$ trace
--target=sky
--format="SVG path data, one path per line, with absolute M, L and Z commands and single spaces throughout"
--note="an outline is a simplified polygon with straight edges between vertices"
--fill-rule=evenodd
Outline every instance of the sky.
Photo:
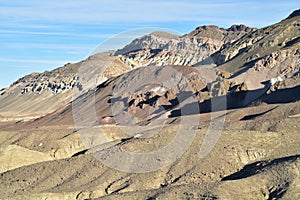
M 282 1 L 276 0 L 258 0 L 252 1 L 230 0 L 213 0 L 209 1 L 193 0 L 89 0 L 82 1 L 77 0 L 9 0 L 0 0 L 0 89 L 8 86 L 19 78 L 32 72 L 41 72 L 59 67 L 69 62 L 77 62 L 86 58 L 100 46 L 102 51 L 112 48 L 120 48 L 124 45 L 124 41 L 128 42 L 140 34 L 155 30 L 169 30 L 176 33 L 183 34 L 187 33 L 202 25 L 216 25 L 227 28 L 234 24 L 245 24 L 252 27 L 260 28 L 277 22 L 285 18 L 294 10 L 299 9 L 299 0 Z M 130 33 L 130 37 L 125 37 L 123 41 L 112 45 L 112 38 L 126 32 Z M 134 30 L 145 30 L 144 32 Z

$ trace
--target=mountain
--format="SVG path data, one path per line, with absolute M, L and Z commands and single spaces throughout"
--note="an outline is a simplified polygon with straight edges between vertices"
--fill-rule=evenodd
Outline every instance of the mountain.
M 299 66 L 297 62 L 298 56 L 298 39 L 299 32 L 297 25 L 300 18 L 296 15 L 295 17 L 290 17 L 283 21 L 265 28 L 259 29 L 250 28 L 243 25 L 234 25 L 227 29 L 221 28 L 214 26 L 200 26 L 190 33 L 182 36 L 161 32 L 156 32 L 136 39 L 121 49 L 112 52 L 99 54 L 92 56 L 86 60 L 78 63 L 65 65 L 65 66 L 52 71 L 39 74 L 33 74 L 22 78 L 1 92 L 0 101 L 3 105 L 0 109 L 0 113 L 8 120 L 15 116 L 19 116 L 19 119 L 37 117 L 49 113 L 71 101 L 72 98 L 71 91 L 75 88 L 85 85 L 85 91 L 110 78 L 129 71 L 136 68 L 147 66 L 183 65 L 196 66 L 207 59 L 209 64 L 217 64 L 219 70 L 235 85 L 246 83 L 248 89 L 255 90 L 265 87 L 263 83 L 284 74 L 280 73 L 284 71 L 286 78 L 292 77 L 299 70 Z M 102 77 L 98 77 L 96 81 L 87 77 L 83 80 L 79 80 L 78 75 L 78 70 L 86 71 L 95 70 L 98 72 L 90 74 L 103 74 Z M 37 99 L 35 105 L 31 105 L 32 99 Z M 86 80 L 90 80 L 91 84 L 83 83 Z M 288 67 L 282 65 L 282 63 L 287 63 Z M 99 73 L 102 69 L 107 71 Z M 61 95 L 62 92 L 67 94 Z
M 280 54 L 281 51 L 291 52 L 295 52 L 299 47 L 299 32 L 300 34 L 299 25 L 300 17 L 296 15 L 294 17 L 290 17 L 278 23 L 255 31 L 245 35 L 227 47 L 222 49 L 216 53 L 212 56 L 217 65 L 223 65 L 219 67 L 227 71 L 234 72 L 241 70 L 245 67 L 252 67 L 251 64 L 262 59 L 266 59 L 266 57 L 274 53 Z
M 210 25 L 212 26 L 201 26 L 196 28 L 195 30 L 185 36 L 194 37 L 204 37 L 211 38 L 217 40 L 222 41 L 226 44 L 227 43 L 231 43 L 246 34 L 252 32 L 256 30 L 256 28 L 251 28 L 242 24 L 240 25 L 233 25 L 229 28 L 228 29 L 220 28 L 216 26 Z
M 287 17 L 287 19 L 288 19 L 300 16 L 300 9 L 299 9 L 297 10 L 296 10 Z
M 110 56 L 111 53 L 101 53 L 91 56 L 85 60 L 78 63 L 69 63 L 59 68 L 41 73 L 33 73 L 21 78 L 15 82 L 9 87 L 0 91 L 0 113 L 4 115 L 2 120 L 8 121 L 18 119 L 25 119 L 23 120 L 39 117 L 55 110 L 68 103 L 72 100 L 74 87 L 75 88 L 81 87 L 84 82 L 86 87 L 82 89 L 86 90 L 90 89 L 89 82 L 92 87 L 103 82 L 109 77 L 116 76 L 125 72 L 131 70 L 130 66 L 126 65 L 117 57 Z M 99 73 L 99 77 L 82 77 L 79 78 L 79 74 L 84 74 L 89 75 L 89 74 Z
M 181 36 L 160 32 L 156 32 L 136 39 L 122 49 L 96 54 L 79 63 L 69 64 L 49 72 L 28 74 L 0 92 L 0 190 L 2 199 L 300 199 L 300 192 L 300 150 L 299 120 L 300 114 L 300 82 L 299 9 L 285 19 L 273 25 L 259 29 L 250 28 L 243 25 L 234 25 L 227 29 L 211 26 L 202 26 L 188 34 Z
M 262 102 L 266 103 L 283 102 L 290 103 L 298 100 L 299 85 L 300 57 L 297 37 L 299 32 L 297 25 L 299 17 L 295 17 L 286 19 L 276 24 L 260 29 L 253 29 L 242 25 L 238 26 L 234 25 L 228 29 L 223 29 L 213 26 L 198 27 L 196 31 L 182 37 L 161 32 L 157 32 L 136 39 L 130 44 L 108 56 L 109 59 L 114 59 L 123 64 L 126 73 L 119 72 L 107 77 L 112 77 L 106 81 L 102 80 L 92 88 L 93 84 L 77 82 L 88 89 L 78 91 L 77 98 L 52 113 L 34 121 L 24 124 L 32 127 L 43 125 L 73 125 L 74 113 L 79 112 L 84 118 L 76 121 L 90 121 L 88 117 L 92 111 L 97 113 L 97 118 L 92 121 L 96 124 L 117 124 L 121 121 L 128 121 L 127 116 L 121 116 L 128 111 L 135 122 L 145 125 L 159 123 L 163 120 L 171 120 L 180 116 L 180 110 L 186 109 L 186 115 L 196 114 L 198 109 L 189 108 L 189 103 L 181 103 L 175 100 L 189 94 L 192 98 L 191 105 L 197 104 L 202 113 L 208 113 L 213 111 L 212 104 L 219 99 L 226 99 L 226 109 L 236 109 L 258 104 Z M 219 50 L 212 54 L 211 58 L 226 57 L 227 53 L 243 47 L 233 58 L 222 61 L 217 67 L 196 65 L 195 67 L 188 65 L 176 65 L 169 60 L 176 55 L 180 57 L 182 51 L 189 51 L 190 43 L 182 49 L 177 46 L 182 39 L 192 41 L 196 38 L 202 39 L 213 31 L 223 34 L 212 34 L 223 43 Z M 179 89 L 174 86 L 164 86 L 164 81 L 176 82 L 173 76 L 180 80 L 184 78 L 185 82 Z M 253 53 L 261 52 L 259 58 L 253 58 Z M 284 100 L 280 100 L 282 94 L 288 96 Z M 282 40 L 287 41 L 287 45 L 281 46 Z M 119 106 L 114 110 L 110 109 L 114 104 Z M 89 105 L 95 106 L 95 110 L 90 110 Z M 169 74 L 166 69 L 173 71 L 173 75 Z M 199 53 L 203 46 L 200 41 Z M 164 91 L 157 95 L 156 90 Z M 98 67 L 89 67 L 91 71 Z M 107 70 L 111 70 L 115 67 L 108 67 Z M 144 89 L 136 87 L 144 85 Z M 89 69 L 84 67 L 84 72 Z M 226 44 L 224 38 L 229 41 Z M 92 71 L 92 75 L 97 74 Z
M 224 72 L 224 76 L 226 76 L 230 82 L 232 82 L 237 85 L 241 84 L 245 84 L 248 90 L 257 90 L 257 92 L 252 94 L 248 94 L 247 98 L 254 100 L 255 98 L 264 94 L 268 91 L 270 84 L 265 84 L 272 80 L 289 80 L 298 75 L 300 71 L 300 65 L 299 61 L 300 57 L 300 42 L 299 38 L 300 32 L 300 17 L 296 15 L 297 11 L 296 11 L 287 18 L 276 24 L 263 28 L 247 34 L 213 54 L 211 57 L 218 66 L 219 70 Z M 297 84 L 293 85 L 288 86 L 296 88 Z
M 210 56 L 214 52 L 218 50 L 228 41 L 223 38 L 211 38 L 206 34 L 199 34 L 195 36 L 190 35 L 180 36 L 162 32 L 155 32 L 153 33 L 136 39 L 122 49 L 111 52 L 97 54 L 91 56 L 85 60 L 78 63 L 69 63 L 61 67 L 49 72 L 30 74 L 16 81 L 8 88 L 1 90 L 0 95 L 0 113 L 4 116 L 2 120 L 10 121 L 14 119 L 29 119 L 39 117 L 55 110 L 72 100 L 72 89 L 85 85 L 85 91 L 101 83 L 109 78 L 114 77 L 138 67 L 154 65 L 158 66 L 169 65 L 190 65 L 195 64 Z M 240 26 L 244 28 L 235 28 L 232 27 L 226 31 L 231 34 L 231 39 L 238 37 L 252 30 L 252 29 Z M 77 74 L 102 74 L 101 77 L 81 77 Z M 216 28 L 213 32 L 223 31 L 226 29 Z M 86 73 L 93 69 L 95 72 Z M 91 84 L 86 83 L 87 79 Z
M 216 26 L 200 26 L 190 33 L 180 36 L 162 32 L 156 32 L 136 39 L 123 48 L 116 51 L 114 55 L 123 55 L 125 60 L 134 66 L 160 65 L 194 65 L 209 57 L 213 53 L 220 49 L 223 45 L 231 43 L 244 35 L 255 30 L 255 28 L 250 28 L 243 25 L 234 25 L 227 29 L 220 28 Z

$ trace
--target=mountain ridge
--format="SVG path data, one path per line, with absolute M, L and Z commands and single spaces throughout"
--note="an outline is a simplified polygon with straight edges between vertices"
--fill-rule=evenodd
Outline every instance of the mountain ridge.
M 115 51 L 95 54 L 78 63 L 70 63 L 49 72 L 28 74 L 0 92 L 0 186 L 1 199 L 145 199 L 151 200 L 166 199 L 300 199 L 300 122 L 300 66 L 299 17 L 297 12 L 292 17 L 267 27 L 255 30 L 241 25 L 234 25 L 227 29 L 209 26 L 199 28 L 189 36 L 178 36 L 166 33 L 156 32 L 136 39 L 122 50 L 124 54 L 114 55 Z
M 162 32 L 154 32 L 148 35 L 137 38 L 123 48 L 115 51 L 114 53 L 110 52 L 93 55 L 85 60 L 78 63 L 69 64 L 51 71 L 42 73 L 28 75 L 13 83 L 11 87 L 1 90 L 0 101 L 4 105 L 8 105 L 9 102 L 15 102 L 8 106 L 0 107 L 0 114 L 5 115 L 22 102 L 22 95 L 32 96 L 33 99 L 42 99 L 56 97 L 56 94 L 66 93 L 67 98 L 63 98 L 63 103 L 59 103 L 53 108 L 57 108 L 61 106 L 72 98 L 71 92 L 82 85 L 77 77 L 79 69 L 90 71 L 93 75 L 96 71 L 100 72 L 102 67 L 104 71 L 101 72 L 101 77 L 96 77 L 97 81 L 90 81 L 90 84 L 86 84 L 86 91 L 108 79 L 129 71 L 140 67 L 151 66 L 179 65 L 196 66 L 204 60 L 209 59 L 218 66 L 216 69 L 221 71 L 226 76 L 233 76 L 230 80 L 236 84 L 242 84 L 247 76 L 240 72 L 244 68 L 250 70 L 245 74 L 259 74 L 255 70 L 252 72 L 253 66 L 257 69 L 269 69 L 264 65 L 275 66 L 274 64 L 265 64 L 275 57 L 282 57 L 275 59 L 274 63 L 286 62 L 290 62 L 282 52 L 286 52 L 287 55 L 294 55 L 294 60 L 297 59 L 297 52 L 291 49 L 297 49 L 299 42 L 296 36 L 298 32 L 293 32 L 297 27 L 299 20 L 296 10 L 291 16 L 293 17 L 261 29 L 250 28 L 244 25 L 233 25 L 227 29 L 214 26 L 200 26 L 190 33 L 180 36 Z M 254 75 L 256 81 L 246 81 L 249 89 L 257 89 L 264 86 L 259 82 L 267 81 L 278 76 L 282 68 L 278 67 L 278 70 L 271 73 L 259 73 L 266 78 L 258 78 Z M 31 113 L 30 108 L 26 108 L 27 103 L 19 113 L 13 112 L 9 116 L 18 115 L 27 115 Z M 290 74 L 297 73 L 298 65 L 296 62 L 292 70 L 288 70 Z M 18 95 L 21 101 L 12 100 Z M 263 49 L 264 53 L 260 55 L 254 51 L 262 51 Z M 32 106 L 40 109 L 44 106 L 37 106 Z M 44 113 L 48 113 L 50 109 L 46 109 Z M 280 38 L 275 41 L 274 36 Z M 291 30 L 286 29 L 282 30 L 285 26 Z M 254 66 L 249 65 L 252 61 Z M 263 48 L 258 45 L 265 45 Z M 247 62 L 249 66 L 245 66 Z

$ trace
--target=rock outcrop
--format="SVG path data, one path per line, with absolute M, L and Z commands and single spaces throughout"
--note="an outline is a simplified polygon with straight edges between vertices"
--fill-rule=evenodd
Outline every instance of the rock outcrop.
M 222 65 L 221 68 L 225 70 L 233 72 L 238 70 L 245 66 L 249 66 L 253 62 L 255 62 L 273 53 L 273 52 L 280 51 L 288 49 L 299 49 L 300 21 L 300 16 L 295 16 L 295 17 L 288 19 L 282 21 L 278 23 L 249 33 L 243 36 L 231 44 L 225 47 L 219 51 L 215 53 L 212 57 L 217 65 Z
M 150 34 L 137 39 L 122 49 L 116 51 L 115 55 L 122 55 L 127 58 L 128 62 L 133 62 L 139 65 L 143 66 L 155 64 L 162 65 L 160 66 L 169 64 L 174 65 L 192 65 L 197 63 L 203 60 L 208 57 L 214 52 L 220 49 L 224 43 L 221 41 L 206 37 L 200 38 L 184 36 L 185 37 L 178 37 L 180 36 L 170 38 L 155 34 Z
M 191 37 L 204 38 L 211 38 L 215 40 L 223 41 L 224 44 L 233 42 L 246 34 L 247 34 L 256 30 L 258 29 L 254 28 L 251 28 L 241 24 L 242 25 L 232 25 L 230 28 L 226 29 L 211 25 L 212 26 L 202 26 L 198 27 L 193 31 L 185 36 Z
M 216 26 L 202 26 L 188 34 L 180 36 L 162 32 L 156 32 L 136 39 L 123 48 L 116 51 L 114 55 L 122 55 L 122 60 L 127 63 L 128 63 L 134 67 L 140 66 L 155 65 L 161 66 L 166 65 L 194 65 L 202 61 L 207 58 L 226 44 L 228 44 L 236 40 L 246 34 L 257 29 L 247 27 L 243 25 L 234 25 L 227 29 L 220 28 Z

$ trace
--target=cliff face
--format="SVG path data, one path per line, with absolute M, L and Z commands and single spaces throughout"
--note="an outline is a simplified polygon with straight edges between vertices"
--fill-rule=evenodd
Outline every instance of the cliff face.
M 158 66 L 167 65 L 194 65 L 202 61 L 207 58 L 226 44 L 229 44 L 246 34 L 257 29 L 247 27 L 243 25 L 234 25 L 227 29 L 220 28 L 216 26 L 202 26 L 188 34 L 180 36 L 160 32 L 156 32 L 136 39 L 134 41 L 123 48 L 116 51 L 114 55 L 123 55 L 123 60 L 135 66 L 160 65 Z
M 192 65 L 197 63 L 210 56 L 214 52 L 221 48 L 224 43 L 222 41 L 213 39 L 208 37 L 204 38 L 188 37 L 189 36 L 181 37 L 176 37 L 170 38 L 155 34 L 151 34 L 146 36 L 139 38 L 135 40 L 131 43 L 120 50 L 116 51 L 115 55 L 122 55 L 128 60 L 136 63 L 143 66 L 151 64 L 166 65 L 164 64 L 185 65 Z M 151 49 L 151 55 L 148 53 Z M 146 53 L 146 56 L 143 54 Z

